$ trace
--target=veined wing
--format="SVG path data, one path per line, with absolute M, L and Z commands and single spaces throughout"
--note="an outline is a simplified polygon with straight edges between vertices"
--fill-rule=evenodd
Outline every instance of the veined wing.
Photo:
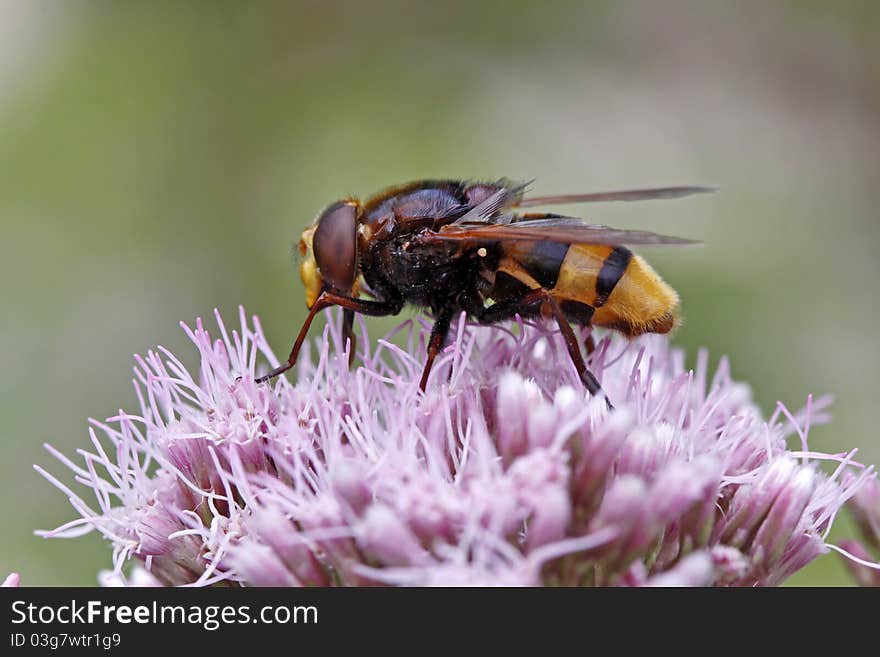
M 718 190 L 718 187 L 706 186 L 674 186 L 668 187 L 636 189 L 578 194 L 556 195 L 526 198 L 521 199 L 515 206 L 520 207 L 528 207 L 545 205 L 594 202 L 635 201 L 679 198 L 697 194 L 712 193 Z
M 508 215 L 495 216 L 492 223 L 465 223 L 457 222 L 443 227 L 424 237 L 430 240 L 471 242 L 476 243 L 487 243 L 512 240 L 543 241 L 612 245 L 686 245 L 699 244 L 699 241 L 658 234 L 646 231 L 621 229 L 600 225 L 588 224 L 578 218 L 552 215 L 532 216 L 525 218 Z

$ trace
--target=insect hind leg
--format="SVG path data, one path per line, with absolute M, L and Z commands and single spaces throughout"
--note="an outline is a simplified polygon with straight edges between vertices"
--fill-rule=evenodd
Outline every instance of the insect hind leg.
M 609 410 L 613 410 L 613 405 L 604 393 L 598 380 L 588 368 L 581 353 L 578 339 L 560 303 L 547 288 L 538 288 L 528 292 L 519 298 L 499 303 L 487 308 L 476 310 L 475 317 L 481 324 L 492 324 L 512 318 L 518 314 L 522 316 L 539 316 L 543 309 L 548 309 L 556 321 L 563 336 L 570 357 L 583 384 L 593 396 L 603 394 Z M 574 311 L 577 319 L 582 323 L 588 324 L 592 313 L 592 308 L 583 304 L 578 304 L 581 308 L 567 310 Z

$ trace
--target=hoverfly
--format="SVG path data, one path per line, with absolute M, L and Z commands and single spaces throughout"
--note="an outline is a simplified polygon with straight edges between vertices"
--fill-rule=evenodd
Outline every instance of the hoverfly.
M 442 348 L 454 316 L 462 312 L 482 324 L 493 324 L 515 317 L 543 317 L 557 322 L 576 370 L 590 394 L 598 395 L 601 385 L 587 367 L 571 324 L 606 327 L 632 337 L 648 332 L 667 333 L 676 325 L 679 297 L 644 260 L 623 245 L 694 244 L 691 240 L 584 223 L 582 219 L 546 213 L 516 213 L 519 208 L 564 203 L 675 198 L 715 190 L 707 187 L 673 187 L 525 198 L 525 186 L 504 179 L 493 183 L 441 180 L 418 181 L 388 189 L 362 203 L 351 197 L 328 206 L 302 235 L 300 275 L 305 285 L 309 312 L 286 362 L 257 381 L 265 381 L 292 368 L 316 313 L 333 306 L 343 307 L 343 332 L 354 355 L 353 313 L 377 316 L 398 314 L 406 303 L 430 310 L 434 320 L 419 388 L 424 392 L 434 360 Z

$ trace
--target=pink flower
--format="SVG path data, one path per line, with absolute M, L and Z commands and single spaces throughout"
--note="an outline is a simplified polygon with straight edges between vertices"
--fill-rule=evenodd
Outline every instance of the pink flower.
M 852 540 L 843 541 L 838 551 L 845 557 L 844 561 L 856 581 L 863 586 L 880 587 L 880 564 L 878 564 L 876 555 L 880 555 L 880 482 L 874 479 L 856 491 L 847 506 L 860 531 L 863 542 Z
M 361 365 L 350 371 L 337 318 L 329 322 L 315 354 L 302 353 L 295 385 L 283 377 L 266 386 L 253 379 L 279 362 L 265 344 L 256 317 L 251 329 L 242 310 L 239 329 L 229 332 L 217 314 L 219 340 L 211 337 L 200 321 L 185 330 L 201 354 L 199 371 L 191 374 L 174 355 L 162 348 L 137 360 L 135 371 L 140 410 L 92 423 L 91 447 L 77 463 L 48 446 L 92 500 L 37 466 L 70 500 L 79 517 L 43 536 L 74 537 L 96 529 L 113 544 L 113 570 L 101 577 L 105 583 L 203 585 L 226 581 L 247 585 L 775 585 L 831 547 L 824 540 L 838 510 L 874 478 L 873 468 L 855 463 L 853 454 L 822 454 L 808 449 L 809 423 L 825 420 L 825 400 L 811 403 L 796 417 L 780 406 L 769 420 L 763 419 L 746 385 L 732 381 L 725 359 L 711 378 L 705 352 L 692 372 L 684 368 L 684 354 L 658 335 L 629 342 L 615 335 L 601 339 L 590 364 L 617 408 L 613 411 L 584 391 L 557 332 L 529 324 L 493 328 L 458 325 L 454 340 L 439 357 L 426 395 L 418 391 L 427 327 L 409 320 L 381 341 L 359 338 Z M 816 466 L 822 461 L 836 466 L 829 476 Z

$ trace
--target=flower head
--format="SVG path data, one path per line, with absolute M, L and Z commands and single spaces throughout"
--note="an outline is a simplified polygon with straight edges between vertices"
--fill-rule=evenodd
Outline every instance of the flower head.
M 418 387 L 427 329 L 411 320 L 374 345 L 362 336 L 362 365 L 350 371 L 338 319 L 329 322 L 314 356 L 301 355 L 296 385 L 281 377 L 271 385 L 256 385 L 255 376 L 278 361 L 265 344 L 256 317 L 251 329 L 242 310 L 239 329 L 229 332 L 217 314 L 219 338 L 212 337 L 200 320 L 186 331 L 202 358 L 198 372 L 190 373 L 175 356 L 163 348 L 137 359 L 135 384 L 141 409 L 91 424 L 92 450 L 77 463 L 47 446 L 94 498 L 90 502 L 40 467 L 36 468 L 69 497 L 79 517 L 43 536 L 73 537 L 97 529 L 114 545 L 113 570 L 102 576 L 105 583 L 209 584 L 225 580 L 246 585 L 543 585 L 775 585 L 828 549 L 824 539 L 839 508 L 875 475 L 848 455 L 811 452 L 806 442 L 810 423 L 823 420 L 824 402 L 810 403 L 798 417 L 781 407 L 765 422 L 745 386 L 732 380 L 725 359 L 710 380 L 706 354 L 701 353 L 695 371 L 684 368 L 684 354 L 656 335 L 630 342 L 614 335 L 602 338 L 589 363 L 617 408 L 613 411 L 584 391 L 558 334 L 538 325 L 468 328 L 462 318 L 438 361 L 426 395 Z M 796 433 L 801 441 L 790 450 L 786 438 Z M 829 475 L 817 466 L 824 461 L 835 467 Z M 124 566 L 131 559 L 140 565 L 132 572 Z
M 838 550 L 845 558 L 846 565 L 858 583 L 863 586 L 880 587 L 880 566 L 875 555 L 880 555 L 880 482 L 874 479 L 858 489 L 848 504 L 848 508 L 860 531 L 863 542 L 855 540 L 844 540 Z

